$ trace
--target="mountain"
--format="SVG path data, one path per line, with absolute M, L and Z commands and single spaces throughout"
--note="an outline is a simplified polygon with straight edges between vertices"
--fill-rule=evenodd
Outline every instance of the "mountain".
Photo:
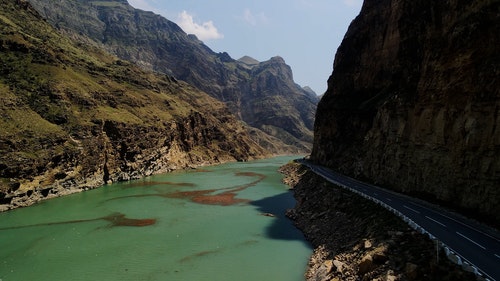
M 311 157 L 315 161 L 356 177 L 402 192 L 453 207 L 494 223 L 500 223 L 500 78 L 499 25 L 500 2 L 488 0 L 462 1 L 457 0 L 427 1 L 402 0 L 398 1 L 382 0 L 378 1 L 365 1 L 359 15 L 351 24 L 336 54 L 333 73 L 328 81 L 328 89 L 318 106 L 314 131 L 314 145 Z
M 125 1 L 119 0 L 95 1 L 88 0 L 68 1 L 54 1 L 30 0 L 37 10 L 56 27 L 66 33 L 83 41 L 92 41 L 97 45 L 102 46 L 122 59 L 131 61 L 144 68 L 174 76 L 176 79 L 186 81 L 225 103 L 234 114 L 255 128 L 280 139 L 282 144 L 268 143 L 261 137 L 260 142 L 270 149 L 282 147 L 275 153 L 311 151 L 312 143 L 314 115 L 319 99 L 293 82 L 293 77 L 289 66 L 281 59 L 273 58 L 265 62 L 259 62 L 248 57 L 236 61 L 226 53 L 215 53 L 193 35 L 188 35 L 176 24 L 154 13 L 135 9 Z M 265 86 L 257 85 L 262 82 Z
M 258 65 L 260 62 L 257 60 L 249 56 L 245 56 L 239 59 L 238 58 L 238 62 L 242 63 L 251 68 L 252 67 Z
M 5 209 L 28 205 L 40 200 L 96 187 L 109 182 L 138 178 L 156 173 L 202 165 L 232 161 L 244 161 L 265 156 L 267 152 L 252 140 L 243 123 L 235 118 L 224 104 L 186 83 L 166 75 L 143 70 L 132 63 L 119 59 L 96 47 L 82 42 L 76 42 L 60 33 L 45 21 L 26 0 L 0 0 L 0 209 Z

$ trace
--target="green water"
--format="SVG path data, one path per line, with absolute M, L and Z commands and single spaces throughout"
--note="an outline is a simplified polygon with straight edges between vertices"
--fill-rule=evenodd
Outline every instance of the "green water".
M 95 190 L 46 201 L 37 205 L 0 214 L 0 277 L 1 281 L 28 280 L 200 280 L 302 280 L 305 269 L 311 250 L 302 235 L 284 215 L 284 211 L 295 204 L 292 195 L 280 181 L 282 177 L 276 170 L 293 157 L 280 157 L 271 159 L 242 163 L 233 163 L 190 171 L 184 171 L 150 177 L 142 180 L 109 185 Z M 262 215 L 271 212 L 275 217 Z

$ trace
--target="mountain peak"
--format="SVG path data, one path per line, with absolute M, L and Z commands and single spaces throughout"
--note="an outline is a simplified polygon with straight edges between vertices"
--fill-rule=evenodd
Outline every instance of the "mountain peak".
M 280 56 L 275 56 L 273 57 L 269 60 L 269 61 L 273 62 L 286 64 L 285 60 Z
M 243 63 L 249 66 L 253 66 L 258 64 L 261 63 L 257 60 L 249 56 L 244 56 L 239 59 L 238 60 L 238 61 Z
M 301 88 L 306 92 L 311 95 L 311 94 L 315 96 L 317 96 L 316 92 L 311 88 L 309 86 L 305 86 Z

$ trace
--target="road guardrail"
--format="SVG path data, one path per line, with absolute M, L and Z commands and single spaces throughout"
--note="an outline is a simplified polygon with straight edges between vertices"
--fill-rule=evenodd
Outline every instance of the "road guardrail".
M 380 200 L 362 192 L 348 186 L 338 181 L 331 179 L 324 175 L 320 171 L 316 171 L 313 167 L 307 165 L 311 171 L 321 176 L 326 180 L 333 184 L 343 188 L 361 196 L 364 198 L 376 203 L 401 218 L 405 222 L 412 228 L 416 231 L 422 234 L 427 235 L 429 239 L 436 241 L 437 247 L 440 247 L 444 252 L 448 259 L 460 266 L 465 270 L 474 273 L 477 277 L 481 277 L 486 281 L 494 281 L 494 279 L 488 276 L 485 272 L 481 271 L 478 267 L 474 265 L 465 258 L 455 251 L 450 247 L 438 239 L 425 229 L 406 216 L 398 210 L 388 205 Z

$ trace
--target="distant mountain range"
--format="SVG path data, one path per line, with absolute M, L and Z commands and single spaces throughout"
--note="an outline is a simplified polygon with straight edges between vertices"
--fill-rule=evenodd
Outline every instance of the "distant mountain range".
M 244 57 L 238 60 L 233 59 L 226 53 L 215 53 L 194 36 L 186 34 L 179 26 L 157 14 L 136 9 L 123 0 L 92 1 L 88 0 L 71 1 L 67 0 L 58 1 L 28 0 L 52 25 L 71 37 L 80 41 L 94 44 L 125 60 L 131 61 L 144 68 L 167 74 L 191 84 L 202 90 L 226 104 L 235 115 L 254 128 L 253 132 L 254 138 L 259 140 L 260 144 L 275 153 L 308 152 L 312 146 L 314 116 L 319 97 L 309 88 L 302 88 L 294 82 L 291 69 L 281 57 L 275 57 L 263 63 L 249 57 Z

